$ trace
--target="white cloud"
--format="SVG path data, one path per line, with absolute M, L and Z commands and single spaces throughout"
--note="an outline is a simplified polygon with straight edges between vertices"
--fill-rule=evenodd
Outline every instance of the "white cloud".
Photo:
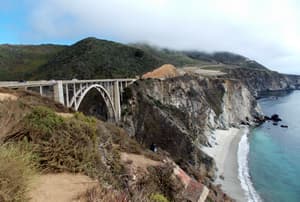
M 236 52 L 257 60 L 271 68 L 283 72 L 300 73 L 300 28 L 299 3 L 295 0 L 284 1 L 274 0 L 211 0 L 207 1 L 194 0 L 88 0 L 45 0 L 34 2 L 31 16 L 32 32 L 36 40 L 69 39 L 77 39 L 91 35 L 101 38 L 111 39 L 127 43 L 127 42 L 146 41 L 161 46 L 179 49 L 193 49 L 209 51 L 215 51 L 222 50 Z

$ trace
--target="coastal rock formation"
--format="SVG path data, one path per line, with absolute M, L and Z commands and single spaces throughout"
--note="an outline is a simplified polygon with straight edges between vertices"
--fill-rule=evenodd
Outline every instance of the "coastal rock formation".
M 263 69 L 238 68 L 228 68 L 224 70 L 224 72 L 228 73 L 222 77 L 226 78 L 237 79 L 243 82 L 247 87 L 253 95 L 258 96 L 262 92 L 270 91 L 287 90 L 291 90 L 296 89 L 300 87 L 300 76 L 293 75 L 289 75 L 281 74 L 277 72 Z
M 202 176 L 214 177 L 215 164 L 213 159 L 200 150 L 200 145 L 209 145 L 207 137 L 213 129 L 220 128 L 227 128 L 231 126 L 235 126 L 242 121 L 252 123 L 255 117 L 261 115 L 255 99 L 241 82 L 236 80 L 208 78 L 190 75 L 176 77 L 163 80 L 155 79 L 138 80 L 126 90 L 124 94 L 123 116 L 123 123 L 128 132 L 144 145 L 149 146 L 154 143 L 159 147 L 169 152 L 173 159 L 177 162 L 191 164 L 199 170 Z

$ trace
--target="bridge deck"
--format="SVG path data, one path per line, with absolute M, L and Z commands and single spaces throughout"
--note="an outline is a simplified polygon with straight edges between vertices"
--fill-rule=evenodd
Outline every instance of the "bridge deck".
M 112 82 L 116 81 L 123 82 L 129 82 L 137 80 L 135 79 L 131 79 L 127 78 L 129 79 L 104 79 L 86 80 L 54 80 L 48 81 L 44 80 L 36 81 L 27 81 L 23 82 L 11 81 L 6 81 L 0 82 L 0 87 L 8 87 L 12 88 L 25 87 L 31 87 L 48 86 L 52 86 L 58 83 L 58 81 L 61 81 L 63 85 L 64 84 L 72 84 L 87 83 L 91 83 L 104 82 L 102 83 L 108 82 Z

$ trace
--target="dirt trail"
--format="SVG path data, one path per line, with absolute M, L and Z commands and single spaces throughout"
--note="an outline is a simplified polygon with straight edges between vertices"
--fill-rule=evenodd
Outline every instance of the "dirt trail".
M 56 112 L 56 114 L 64 118 L 70 118 L 74 117 L 74 113 L 66 113 L 60 112 Z
M 218 70 L 201 69 L 203 68 L 201 67 L 185 67 L 180 70 L 187 73 L 195 73 L 205 76 L 217 76 L 223 75 L 227 74 Z M 217 65 L 211 65 L 211 67 L 217 67 Z M 209 67 L 208 65 L 205 67 Z
M 93 187 L 97 185 L 97 182 L 86 176 L 81 174 L 74 174 L 62 173 L 60 174 L 48 174 L 39 176 L 32 185 L 30 193 L 30 198 L 31 198 L 30 202 L 75 202 L 75 201 L 79 202 L 81 200 L 76 200 L 77 197 L 88 189 Z
M 141 168 L 145 170 L 147 170 L 147 167 L 152 166 L 157 166 L 162 164 L 161 162 L 152 160 L 142 155 L 132 154 L 127 153 L 123 152 L 121 154 L 121 160 L 122 162 L 126 162 L 130 161 L 132 162 L 131 164 L 132 166 Z
M 9 100 L 17 100 L 17 96 L 13 95 L 14 94 L 5 93 L 1 93 L 0 91 L 0 101 Z

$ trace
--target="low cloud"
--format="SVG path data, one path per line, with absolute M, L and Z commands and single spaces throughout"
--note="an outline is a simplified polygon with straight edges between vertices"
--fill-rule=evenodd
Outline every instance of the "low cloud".
M 32 2 L 30 6 L 32 10 L 29 19 L 31 29 L 26 36 L 27 40 L 36 41 L 77 40 L 84 37 L 91 36 L 127 43 L 142 41 L 164 47 L 187 50 L 188 49 L 208 51 L 229 51 L 239 53 L 256 60 L 275 70 L 288 73 L 300 73 L 300 24 L 300 17 L 298 13 L 300 6 L 296 0 L 285 1 L 271 0 L 260 1 L 256 0 L 212 0 L 208 1 L 192 0 L 181 1 L 177 0 L 111 0 L 107 1 L 101 0 L 45 0 Z

